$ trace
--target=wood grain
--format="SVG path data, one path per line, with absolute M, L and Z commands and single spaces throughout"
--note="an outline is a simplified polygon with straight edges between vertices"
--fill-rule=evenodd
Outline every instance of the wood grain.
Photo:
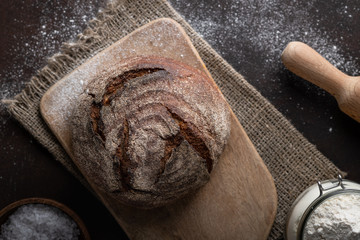
M 232 113 L 230 138 L 218 164 L 212 172 L 210 181 L 205 186 L 195 193 L 169 206 L 150 210 L 141 210 L 122 205 L 112 200 L 106 193 L 94 188 L 99 197 L 126 232 L 131 239 L 266 239 L 275 217 L 277 202 L 277 197 L 273 179 L 234 114 Z M 72 109 L 77 97 L 83 90 L 84 83 L 105 66 L 127 57 L 142 55 L 154 55 L 172 58 L 192 66 L 204 72 L 211 77 L 201 59 L 182 28 L 175 21 L 168 19 L 159 19 L 148 24 L 101 52 L 66 76 L 52 87 L 43 97 L 40 108 L 43 117 L 68 153 L 72 158 L 71 135 L 69 125 Z M 91 179 L 87 179 L 91 183 Z
M 335 97 L 341 110 L 348 115 L 360 123 L 360 77 L 354 77 L 346 75 L 331 64 L 329 62 L 313 49 L 304 43 L 300 42 L 290 42 L 282 53 L 282 61 L 286 67 L 297 75 L 324 89 Z

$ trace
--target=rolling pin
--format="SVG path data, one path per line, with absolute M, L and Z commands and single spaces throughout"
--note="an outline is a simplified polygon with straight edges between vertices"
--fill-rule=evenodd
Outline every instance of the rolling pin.
M 284 50 L 281 57 L 284 64 L 290 71 L 303 78 L 322 88 L 335 97 L 341 110 L 348 115 L 360 123 L 360 76 L 355 77 L 349 76 L 337 69 L 318 53 L 313 49 L 304 43 L 300 42 L 290 42 Z

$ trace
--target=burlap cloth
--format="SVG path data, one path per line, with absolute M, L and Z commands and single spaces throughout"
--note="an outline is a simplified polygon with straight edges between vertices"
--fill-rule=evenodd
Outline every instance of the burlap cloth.
M 278 111 L 238 73 L 205 42 L 177 12 L 164 0 L 122 0 L 110 2 L 108 5 L 78 38 L 76 42 L 64 44 L 61 52 L 51 57 L 47 65 L 34 76 L 28 86 L 7 105 L 11 113 L 32 135 L 54 155 L 55 159 L 61 162 L 70 172 L 74 174 L 86 185 L 87 184 L 41 117 L 39 110 L 40 99 L 50 86 L 92 56 L 134 30 L 152 20 L 162 17 L 172 18 L 181 24 L 186 31 L 214 79 L 225 96 L 274 178 L 278 194 L 278 212 L 269 239 L 277 239 L 282 237 L 285 225 L 286 215 L 292 203 L 299 194 L 316 180 L 321 180 L 332 178 L 340 171 L 297 131 L 283 115 Z

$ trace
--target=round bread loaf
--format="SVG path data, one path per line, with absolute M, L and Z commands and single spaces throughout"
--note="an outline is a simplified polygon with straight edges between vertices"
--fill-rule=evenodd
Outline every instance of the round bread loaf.
M 230 113 L 226 102 L 216 85 L 203 72 L 173 60 L 156 57 L 135 57 L 115 64 L 110 68 L 106 69 L 91 80 L 79 98 L 72 122 L 72 141 L 76 163 L 84 175 L 96 188 L 122 203 L 142 208 L 158 207 L 173 201 L 198 188 L 206 183 L 223 150 L 230 132 Z

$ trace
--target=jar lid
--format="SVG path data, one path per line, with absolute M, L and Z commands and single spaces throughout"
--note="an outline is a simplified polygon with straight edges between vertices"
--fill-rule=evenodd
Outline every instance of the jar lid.
M 337 179 L 326 180 L 322 182 L 318 182 L 305 190 L 295 201 L 292 206 L 288 215 L 286 227 L 286 232 L 285 239 L 290 240 L 301 240 L 305 225 L 306 221 L 314 210 L 324 201 L 331 197 L 335 195 L 342 194 L 346 194 L 351 193 L 360 194 L 360 184 L 344 179 L 343 180 L 340 174 Z

